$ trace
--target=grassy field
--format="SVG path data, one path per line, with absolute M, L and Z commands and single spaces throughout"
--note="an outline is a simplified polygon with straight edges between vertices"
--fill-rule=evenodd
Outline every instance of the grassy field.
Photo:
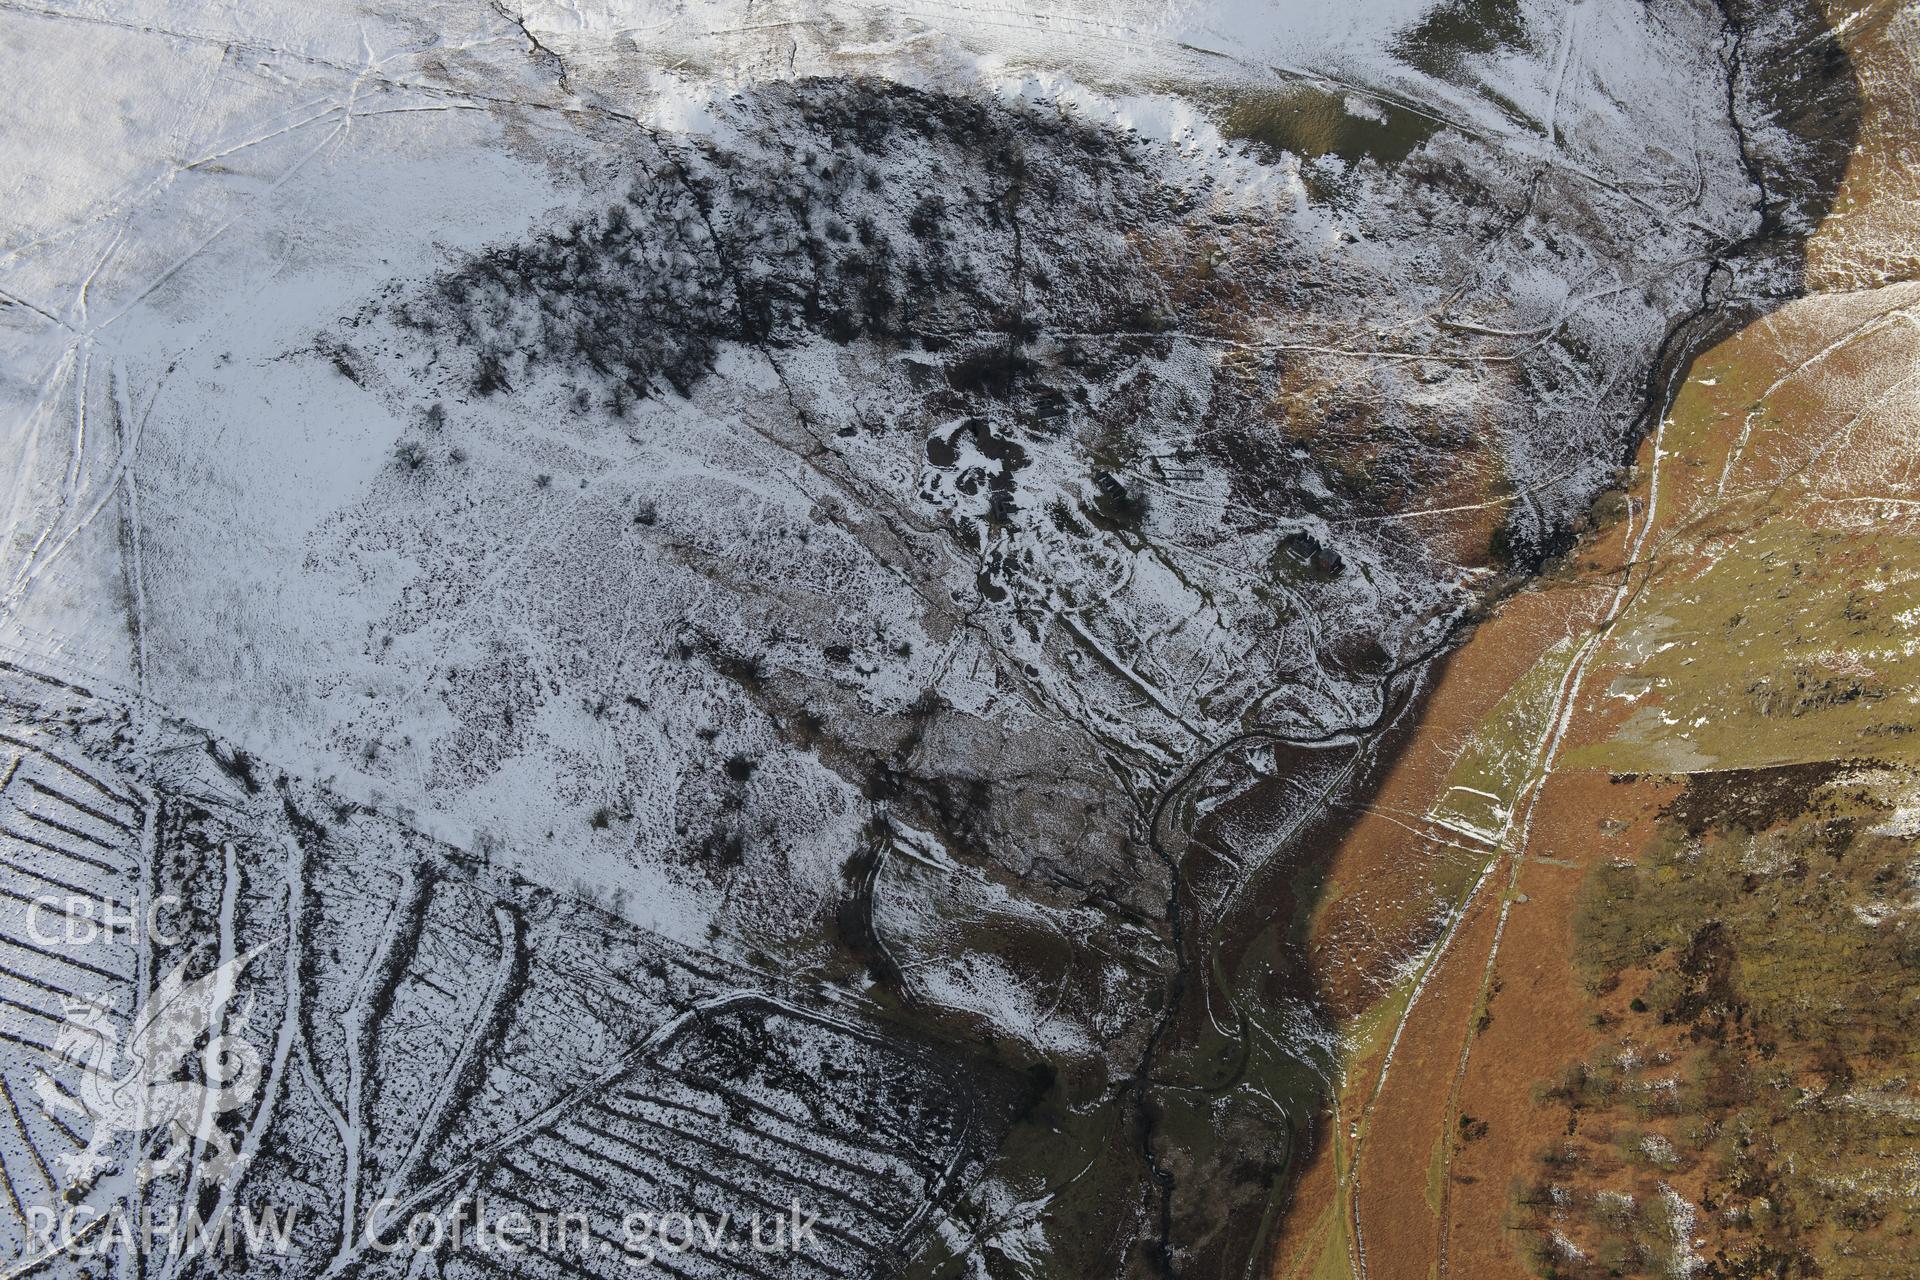
M 1344 1083 L 1320 1162 L 1302 1184 L 1278 1273 L 1299 1280 L 1527 1276 L 1889 1277 L 1920 1274 L 1920 1085 L 1920 869 L 1910 851 L 1920 824 L 1920 400 L 1911 353 L 1920 307 L 1912 146 L 1920 137 L 1920 102 L 1912 88 L 1920 20 L 1888 3 L 1829 5 L 1863 91 L 1861 133 L 1841 193 L 1808 249 L 1807 294 L 1701 355 L 1634 470 L 1625 528 L 1603 526 L 1550 577 L 1504 604 L 1452 662 L 1403 765 L 1336 856 L 1317 932 L 1326 985 L 1349 1018 Z M 1343 950 L 1370 936 L 1384 960 L 1362 975 Z

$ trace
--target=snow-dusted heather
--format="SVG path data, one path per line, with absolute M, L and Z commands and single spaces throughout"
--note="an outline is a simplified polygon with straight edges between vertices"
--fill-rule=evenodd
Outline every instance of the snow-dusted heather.
M 1668 332 L 1729 289 L 1779 286 L 1778 263 L 1718 264 L 1760 230 L 1752 167 L 1792 146 L 1727 116 L 1730 33 L 1711 4 L 1522 0 L 1481 24 L 1464 3 L 838 4 L 222 5 L 139 2 L 0 13 L 19 83 L 0 119 L 10 164 L 0 222 L 0 448 L 10 479 L 0 537 L 0 646 L 27 668 L 86 688 L 113 712 L 15 708 L 49 734 L 115 714 L 141 729 L 84 749 L 168 795 L 168 756 L 198 733 L 329 813 L 342 860 L 309 909 L 341 949 L 303 986 L 319 1057 L 351 1059 L 381 1017 L 339 966 L 392 954 L 391 923 L 436 911 L 440 864 L 480 868 L 511 909 L 463 898 L 413 1023 L 466 1025 L 494 1053 L 508 1013 L 460 1003 L 518 964 L 507 917 L 546 892 L 662 957 L 621 970 L 637 1001 L 657 967 L 665 1019 L 764 982 L 786 1012 L 745 1014 L 734 1066 L 778 1018 L 890 1016 L 1017 1061 L 1068 1063 L 1110 1103 L 1146 1071 L 1169 975 L 1350 772 L 1347 757 L 1278 758 L 1288 738 L 1352 749 L 1397 711 L 1412 679 L 1488 592 L 1565 543 L 1625 457 Z M 436 1089 L 446 1047 L 420 1031 L 389 1069 L 418 1154 L 452 1139 Z M 972 1151 L 950 1109 L 902 1130 L 953 1167 L 912 1171 L 896 1215 L 917 1227 Z M 362 1168 L 340 1089 L 312 1085 L 303 1141 Z M 290 820 L 248 784 L 222 831 L 285 851 Z M 667 1026 L 624 1005 L 575 1032 L 604 1049 Z M 1022 1219 L 995 1229 L 1001 1253 L 1042 1269 L 1047 1234 Z M 791 1082 L 739 1088 L 763 1107 L 835 1105 Z M 1309 1010 L 1277 1013 L 1307 1059 L 1330 1043 Z M 364 1156 L 396 1185 L 421 1172 L 406 1148 Z M 298 873 L 255 849 L 260 870 L 294 900 Z M 1183 834 L 1204 818 L 1218 846 L 1189 851 Z

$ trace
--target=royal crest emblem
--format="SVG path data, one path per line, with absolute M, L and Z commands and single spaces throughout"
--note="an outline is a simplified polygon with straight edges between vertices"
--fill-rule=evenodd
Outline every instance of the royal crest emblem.
M 245 1157 L 218 1121 L 251 1101 L 260 1085 L 262 1054 L 245 1036 L 249 1018 L 246 1009 L 227 1016 L 239 975 L 260 949 L 254 948 L 195 980 L 186 979 L 184 961 L 163 979 L 133 1017 L 124 1046 L 103 995 L 63 1000 L 66 1020 L 53 1046 L 57 1055 L 80 1069 L 77 1084 L 70 1088 L 42 1071 L 35 1080 L 35 1093 L 46 1108 L 86 1117 L 93 1126 L 85 1149 L 58 1159 L 75 1184 L 85 1183 L 112 1162 L 107 1151 L 117 1134 L 139 1136 L 159 1129 L 168 1140 L 165 1149 L 138 1168 L 141 1183 L 168 1174 L 190 1158 L 196 1140 L 202 1149 L 200 1173 L 217 1181 L 236 1171 Z

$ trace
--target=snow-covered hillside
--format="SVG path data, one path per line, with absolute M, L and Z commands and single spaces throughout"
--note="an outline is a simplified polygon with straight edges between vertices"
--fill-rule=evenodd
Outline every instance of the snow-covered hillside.
M 1081 5 L 137 4 L 0 8 L 14 91 L 0 116 L 10 184 L 0 214 L 0 442 L 9 481 L 0 571 L 0 644 L 22 670 L 84 688 L 89 712 L 23 675 L 9 705 L 34 734 L 121 772 L 158 813 L 180 783 L 165 755 L 200 734 L 246 785 L 228 824 L 293 897 L 283 847 L 333 805 L 321 842 L 483 867 L 508 897 L 552 895 L 629 936 L 729 966 L 727 983 L 675 987 L 663 1019 L 726 992 L 809 999 L 911 1053 L 993 1054 L 947 1106 L 998 1115 L 1000 1069 L 1070 1074 L 1088 1107 L 1140 1105 L 1210 933 L 1323 795 L 1364 774 L 1371 744 L 1479 604 L 1566 544 L 1625 460 L 1675 331 L 1731 296 L 1789 290 L 1798 196 L 1766 176 L 1805 163 L 1746 67 L 1793 32 L 1751 33 L 1708 3 L 1449 3 Z M 923 1228 L 954 1205 L 965 1166 L 978 1204 L 1033 1191 L 989 1171 L 996 1119 L 961 1140 L 941 1115 L 951 1174 L 916 1174 Z M 343 944 L 384 956 L 376 921 L 431 905 L 403 876 L 342 916 Z M 658 1027 L 624 1011 L 591 1034 L 644 1042 Z M 257 797 L 276 778 L 302 795 L 297 822 Z M 167 862 L 147 860 L 145 894 L 169 892 Z M 491 944 L 474 953 L 472 983 L 503 962 Z M 1307 768 L 1288 745 L 1349 754 Z M 1150 1154 L 1125 1180 L 1161 1180 Z M 1190 838 L 1218 810 L 1218 843 Z

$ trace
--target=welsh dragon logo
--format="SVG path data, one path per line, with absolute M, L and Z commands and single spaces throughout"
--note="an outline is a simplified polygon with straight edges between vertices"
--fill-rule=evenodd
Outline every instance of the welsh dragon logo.
M 53 1046 L 56 1054 L 81 1069 L 73 1092 L 42 1071 L 33 1088 L 44 1106 L 86 1116 L 93 1126 L 85 1149 L 59 1158 L 65 1173 L 80 1184 L 111 1163 L 106 1150 L 116 1134 L 161 1131 L 168 1144 L 163 1154 L 140 1165 L 142 1183 L 172 1171 L 190 1156 L 196 1140 L 210 1153 L 201 1160 L 201 1173 L 217 1180 L 236 1170 L 244 1157 L 218 1122 L 221 1116 L 247 1105 L 261 1081 L 261 1053 L 243 1037 L 248 1012 L 226 1017 L 240 972 L 259 951 L 258 947 L 189 982 L 184 961 L 165 977 L 133 1017 L 127 1043 L 122 1047 L 104 995 L 63 1000 L 66 1020 Z M 190 1075 L 186 1069 L 197 1056 L 199 1071 Z

